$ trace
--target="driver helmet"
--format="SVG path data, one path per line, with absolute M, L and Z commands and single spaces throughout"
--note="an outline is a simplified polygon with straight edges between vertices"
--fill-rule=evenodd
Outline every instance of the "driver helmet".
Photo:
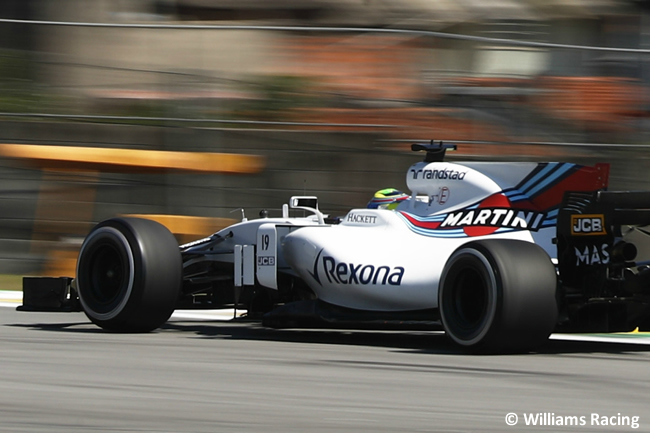
M 410 196 L 394 188 L 387 188 L 377 191 L 367 205 L 367 209 L 387 209 L 391 210 L 396 208 L 399 204 Z

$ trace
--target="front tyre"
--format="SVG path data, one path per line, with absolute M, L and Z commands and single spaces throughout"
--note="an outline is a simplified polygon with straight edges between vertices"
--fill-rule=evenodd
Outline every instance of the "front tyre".
M 557 305 L 555 296 L 557 284 L 557 278 L 555 268 L 545 251 L 536 244 L 514 240 L 493 239 L 471 242 L 462 246 L 451 255 L 441 275 L 438 297 L 441 319 L 446 333 L 456 344 L 473 351 L 517 351 L 531 349 L 544 343 L 555 327 L 557 320 Z
M 118 332 L 146 332 L 156 329 L 166 322 L 171 315 L 179 298 L 182 280 L 182 261 L 178 244 L 173 236 L 165 227 L 154 221 L 135 218 L 115 218 L 102 222 L 93 228 L 82 244 L 77 265 L 77 288 L 83 311 L 92 322 L 105 329 Z

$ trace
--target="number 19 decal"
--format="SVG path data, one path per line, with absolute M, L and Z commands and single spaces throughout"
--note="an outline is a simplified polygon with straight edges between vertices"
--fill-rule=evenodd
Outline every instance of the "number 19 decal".
M 277 242 L 277 234 L 275 224 L 268 223 L 260 226 L 257 235 L 257 276 L 258 282 L 262 285 L 273 289 L 277 289 L 277 263 L 276 258 L 277 250 L 276 246 Z
M 268 234 L 262 234 L 261 237 L 261 250 L 263 251 L 267 251 L 269 250 L 270 242 L 270 235 Z

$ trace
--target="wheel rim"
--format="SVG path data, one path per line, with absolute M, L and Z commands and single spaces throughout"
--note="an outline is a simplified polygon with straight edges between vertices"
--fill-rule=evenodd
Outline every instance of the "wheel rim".
M 94 250 L 90 260 L 89 271 L 91 279 L 91 284 L 90 288 L 94 300 L 100 304 L 105 305 L 111 304 L 118 297 L 124 286 L 129 282 L 124 280 L 128 277 L 128 269 L 124 269 L 128 266 L 120 256 L 118 250 L 111 243 L 107 243 Z
M 452 286 L 452 290 L 453 296 L 451 304 L 453 317 L 458 318 L 458 323 L 466 332 L 470 332 L 475 329 L 485 317 L 486 310 L 488 305 L 488 289 L 486 283 L 476 269 L 466 268 L 462 274 L 458 275 Z
M 121 232 L 111 227 L 101 227 L 89 235 L 82 246 L 77 267 L 78 290 L 80 301 L 85 312 L 97 320 L 108 320 L 117 316 L 127 303 L 133 289 L 134 277 L 134 262 L 133 255 L 127 239 Z

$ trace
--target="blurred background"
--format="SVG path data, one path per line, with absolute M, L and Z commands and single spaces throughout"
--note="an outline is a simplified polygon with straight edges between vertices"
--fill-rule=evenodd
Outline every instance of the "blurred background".
M 406 168 L 422 157 L 409 152 L 411 142 L 432 139 L 456 142 L 460 147 L 451 160 L 560 160 L 587 164 L 611 162 L 610 189 L 649 190 L 650 2 L 639 0 L 293 0 L 2 0 L 0 8 L 0 274 L 73 275 L 78 247 L 93 224 L 116 215 L 142 215 L 164 222 L 182 242 L 207 235 L 245 215 L 254 218 L 263 207 L 275 215 L 292 194 L 318 195 L 323 212 L 341 216 L 351 207 L 364 206 L 375 191 L 388 187 L 404 189 Z

